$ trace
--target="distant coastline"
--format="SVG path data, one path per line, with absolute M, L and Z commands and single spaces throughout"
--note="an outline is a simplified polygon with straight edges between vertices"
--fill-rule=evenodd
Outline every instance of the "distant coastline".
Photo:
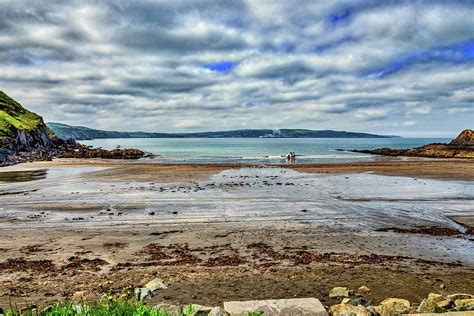
M 51 122 L 46 124 L 57 136 L 63 139 L 86 140 L 112 138 L 400 138 L 400 136 L 390 135 L 382 135 L 366 133 L 353 132 L 329 130 L 287 129 L 249 129 L 222 131 L 196 132 L 186 133 L 172 133 L 150 132 L 125 132 L 101 130 L 80 126 L 73 126 L 60 123 Z

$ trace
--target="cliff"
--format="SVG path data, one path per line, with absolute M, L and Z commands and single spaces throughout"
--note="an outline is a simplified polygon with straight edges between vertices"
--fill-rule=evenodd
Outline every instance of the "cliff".
M 88 158 L 104 158 L 133 159 L 141 157 L 146 153 L 135 149 L 123 149 L 111 151 L 89 148 L 74 141 L 65 141 L 57 138 L 53 132 L 46 125 L 41 116 L 26 109 L 20 104 L 2 91 L 0 91 L 0 166 L 10 165 L 22 162 L 41 160 L 49 160 L 55 157 Z
M 39 157 L 46 156 L 51 148 L 55 146 L 52 139 L 53 135 L 51 131 L 45 124 L 40 116 L 24 108 L 17 102 L 11 98 L 2 91 L 0 91 L 0 165 L 9 164 L 15 160 L 15 157 Z

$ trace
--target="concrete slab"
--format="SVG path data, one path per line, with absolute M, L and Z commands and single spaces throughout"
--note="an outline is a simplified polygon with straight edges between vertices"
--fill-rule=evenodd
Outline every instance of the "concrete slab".
M 315 298 L 298 298 L 296 299 L 264 300 L 242 301 L 234 301 L 224 302 L 224 309 L 229 313 L 236 316 L 243 315 L 250 312 L 264 312 L 264 315 L 269 316 L 281 315 L 294 316 L 327 316 L 328 314 L 321 302 Z

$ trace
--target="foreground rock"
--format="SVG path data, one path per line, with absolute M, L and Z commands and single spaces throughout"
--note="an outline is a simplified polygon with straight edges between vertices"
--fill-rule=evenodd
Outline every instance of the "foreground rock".
M 346 298 L 350 296 L 350 292 L 348 288 L 346 287 L 336 287 L 332 289 L 329 294 L 329 297 L 333 298 L 336 297 L 346 297 Z
M 301 298 L 297 299 L 266 300 L 258 301 L 232 301 L 224 303 L 224 310 L 230 314 L 235 316 L 242 315 L 246 315 L 252 312 L 262 312 L 266 315 L 295 315 L 327 316 L 328 314 L 321 302 L 315 298 Z
M 411 304 L 409 300 L 398 298 L 390 298 L 384 299 L 378 306 L 373 306 L 371 301 L 363 298 L 350 299 L 345 297 L 340 304 L 333 305 L 329 307 L 329 313 L 334 316 L 345 315 L 355 315 L 359 316 L 378 315 L 384 316 L 401 315 L 448 315 L 459 316 L 470 315 L 474 316 L 474 296 L 466 293 L 460 293 L 448 295 L 444 295 L 436 293 L 430 293 L 427 298 L 423 299 L 419 304 Z
M 45 124 L 42 117 L 24 108 L 17 102 L 11 98 L 2 91 L 0 91 L 0 167 L 24 162 L 28 162 L 40 160 L 50 160 L 54 158 L 94 158 L 117 159 L 138 159 L 146 154 L 138 149 L 125 149 L 107 150 L 99 148 L 92 148 L 78 143 L 72 140 L 66 141 L 57 138 L 54 134 Z
M 405 299 L 395 298 L 387 298 L 380 303 L 380 314 L 385 315 L 396 315 L 400 314 L 407 313 L 410 311 L 410 306 L 411 306 L 409 301 Z
M 448 144 L 434 143 L 411 149 L 400 149 L 382 148 L 371 150 L 352 150 L 356 152 L 388 156 L 424 157 L 433 158 L 467 158 L 474 159 L 474 131 L 470 129 L 466 129 L 455 139 Z
M 329 311 L 331 315 L 336 316 L 348 315 L 367 316 L 373 315 L 377 313 L 375 310 L 372 310 L 363 306 L 356 306 L 349 304 L 338 304 L 330 307 Z
M 144 287 L 148 289 L 153 292 L 159 289 L 166 289 L 167 287 L 167 286 L 161 278 L 155 278 L 147 283 Z

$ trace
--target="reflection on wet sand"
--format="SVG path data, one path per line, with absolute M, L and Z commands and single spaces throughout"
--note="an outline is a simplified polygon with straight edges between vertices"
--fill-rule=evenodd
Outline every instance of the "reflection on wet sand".
M 32 181 L 36 180 L 45 179 L 48 171 L 47 169 L 40 169 L 36 170 L 13 171 L 0 172 L 0 183 L 4 183 L 25 182 Z

